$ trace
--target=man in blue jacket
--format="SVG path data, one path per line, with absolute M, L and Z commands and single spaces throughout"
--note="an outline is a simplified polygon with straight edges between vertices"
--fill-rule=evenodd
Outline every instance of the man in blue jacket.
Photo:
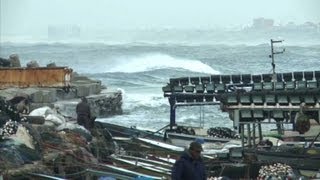
M 201 144 L 199 142 L 193 141 L 195 142 L 190 143 L 189 149 L 188 149 L 181 155 L 179 160 L 177 160 L 172 169 L 172 174 L 171 176 L 172 180 L 206 180 L 206 173 L 204 164 L 200 155 L 201 155 L 201 151 L 203 151 Z

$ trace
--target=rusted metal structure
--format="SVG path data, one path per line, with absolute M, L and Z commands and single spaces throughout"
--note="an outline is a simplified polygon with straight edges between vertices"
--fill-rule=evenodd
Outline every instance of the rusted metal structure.
M 72 69 L 65 67 L 37 67 L 35 68 L 0 68 L 0 89 L 3 89 L 11 87 L 25 88 L 26 87 L 60 87 L 64 88 L 66 87 L 70 87 L 70 83 L 71 79 Z

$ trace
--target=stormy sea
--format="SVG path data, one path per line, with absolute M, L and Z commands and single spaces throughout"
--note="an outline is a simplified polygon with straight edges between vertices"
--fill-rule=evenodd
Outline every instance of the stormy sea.
M 0 57 L 8 58 L 10 54 L 17 53 L 23 66 L 28 62 L 34 60 L 38 62 L 40 66 L 45 66 L 50 63 L 54 62 L 59 66 L 68 66 L 78 73 L 100 81 L 110 90 L 121 90 L 123 94 L 123 114 L 106 118 L 99 119 L 99 121 L 114 123 L 120 125 L 141 127 L 156 130 L 168 124 L 170 115 L 168 99 L 163 96 L 162 87 L 168 83 L 170 78 L 193 76 L 207 76 L 213 74 L 242 74 L 246 73 L 259 74 L 272 72 L 271 60 L 269 56 L 270 52 L 270 39 L 253 44 L 245 43 L 225 44 L 201 43 L 197 44 L 189 43 L 143 43 L 139 42 L 117 43 L 73 43 L 69 42 L 35 43 L 29 43 L 3 42 L 0 47 Z M 320 70 L 320 44 L 294 44 L 284 43 L 279 44 L 278 50 L 287 49 L 284 53 L 275 55 L 276 72 L 307 71 Z M 176 114 L 178 124 L 185 125 L 199 126 L 202 120 L 205 127 L 231 127 L 232 123 L 227 113 L 221 112 L 220 106 L 210 106 L 198 107 L 178 107 Z

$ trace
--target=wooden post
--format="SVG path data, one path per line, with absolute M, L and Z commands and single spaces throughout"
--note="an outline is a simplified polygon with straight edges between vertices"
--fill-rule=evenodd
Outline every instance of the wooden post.
M 241 131 L 241 139 L 242 149 L 244 149 L 244 124 L 241 123 L 240 125 Z
M 262 139 L 262 130 L 260 121 L 258 125 L 259 137 L 259 141 L 263 140 Z
M 256 130 L 256 126 L 255 128 L 256 125 L 254 121 L 253 126 L 253 146 L 255 149 L 256 145 L 256 131 L 255 133 Z
M 248 146 L 251 147 L 252 146 L 251 139 L 252 141 L 251 136 L 251 132 L 250 123 L 248 123 L 247 125 L 247 129 L 248 141 L 247 139 L 248 143 Z
M 277 131 L 279 135 L 282 134 L 282 129 L 281 122 L 280 121 L 276 121 Z

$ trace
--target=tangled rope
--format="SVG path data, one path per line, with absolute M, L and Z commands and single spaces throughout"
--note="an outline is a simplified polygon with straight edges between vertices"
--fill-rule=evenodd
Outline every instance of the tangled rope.
M 18 128 L 19 122 L 24 122 L 28 120 L 24 117 L 21 117 L 15 106 L 11 105 L 9 102 L 2 98 L 0 98 L 0 139 L 4 138 L 2 137 L 4 136 L 8 136 L 16 133 Z
M 189 127 L 177 126 L 177 127 L 175 131 L 177 133 L 191 135 L 195 135 L 195 132 L 193 128 Z

